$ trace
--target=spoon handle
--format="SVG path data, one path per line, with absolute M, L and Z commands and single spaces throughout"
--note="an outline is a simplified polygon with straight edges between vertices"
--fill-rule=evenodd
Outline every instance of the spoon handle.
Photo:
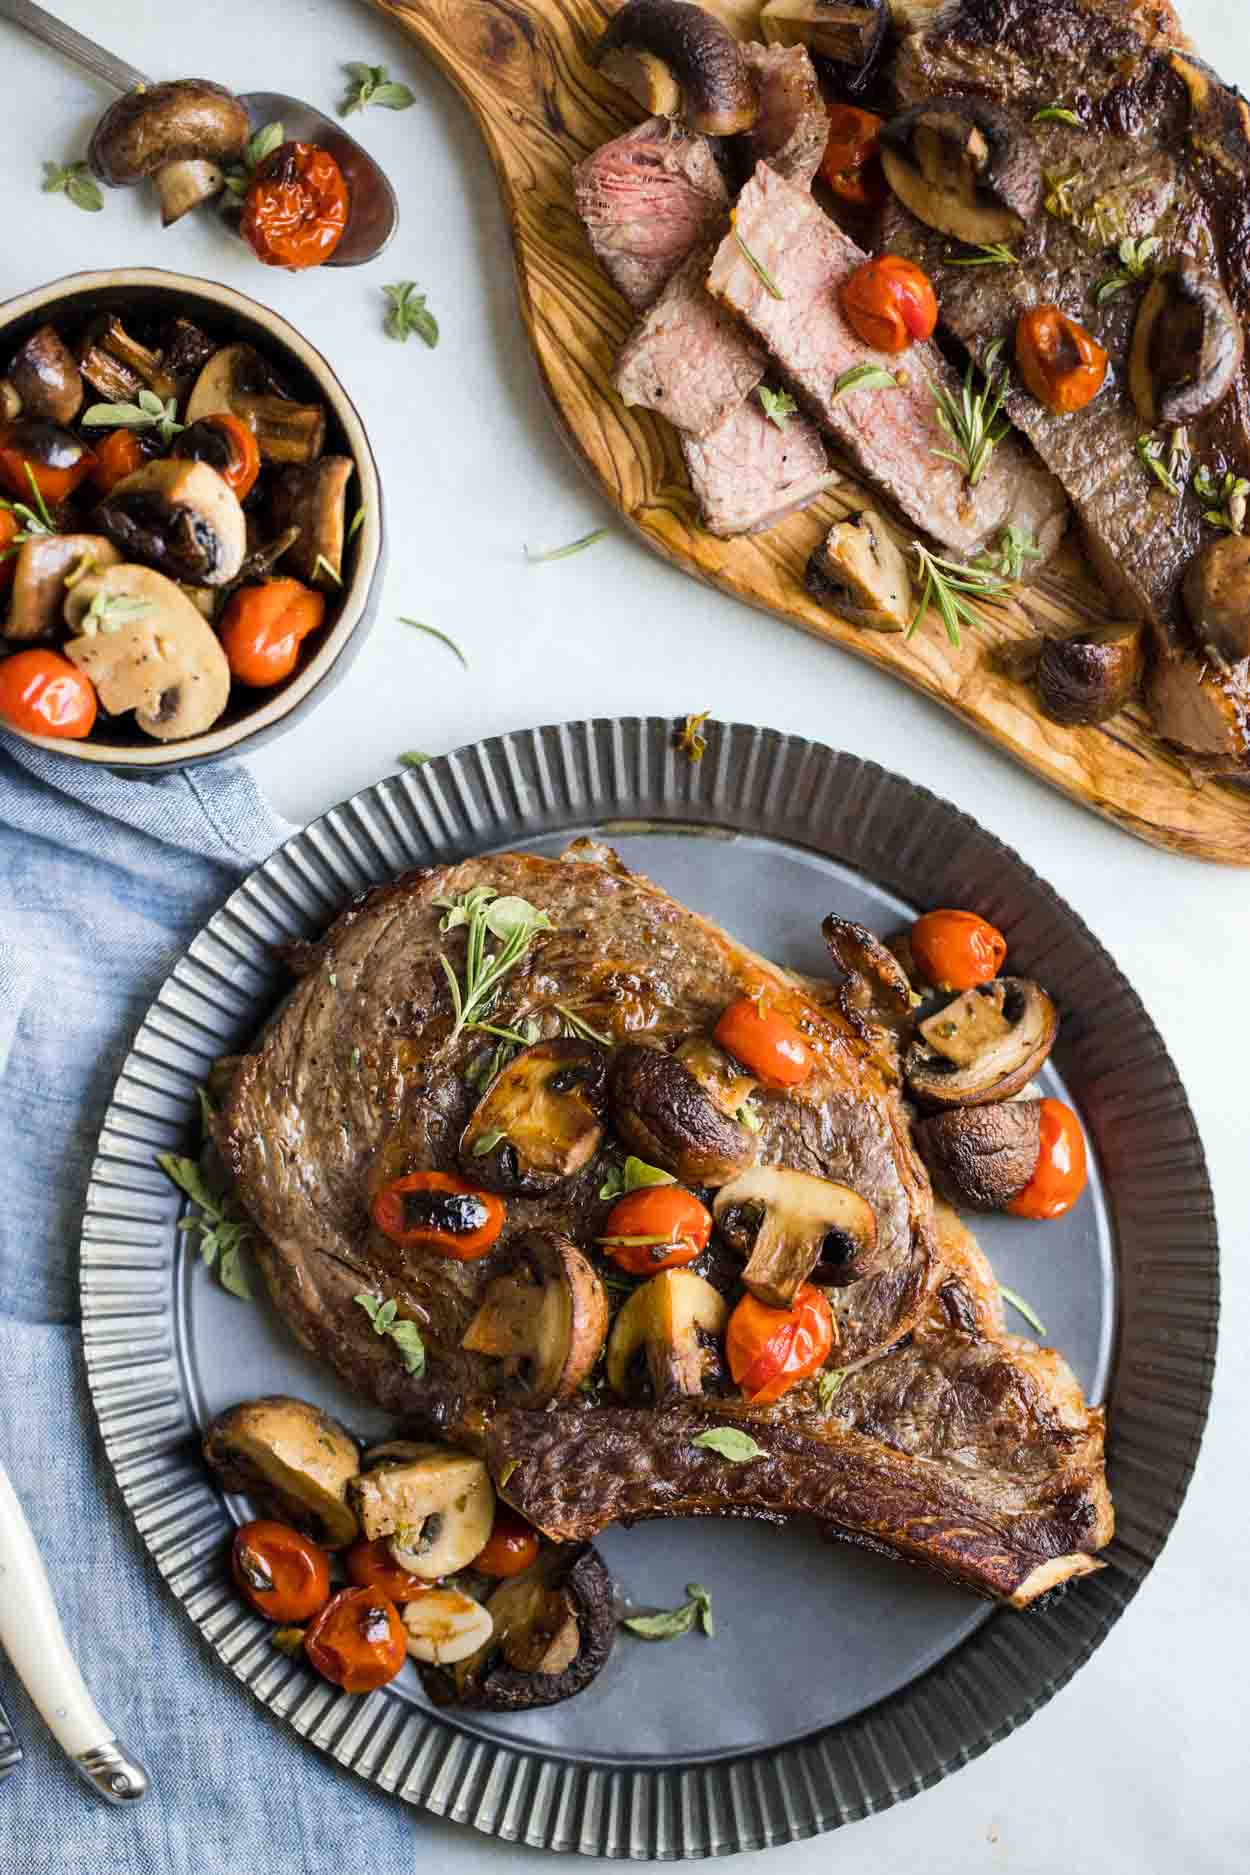
M 119 91 L 124 92 L 149 82 L 143 73 L 110 53 L 30 0 L 0 0 L 0 17 L 9 19 L 41 42 L 60 52 Z

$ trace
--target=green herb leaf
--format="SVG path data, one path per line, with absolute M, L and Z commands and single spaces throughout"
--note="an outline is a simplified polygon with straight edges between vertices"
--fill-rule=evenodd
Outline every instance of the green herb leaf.
M 1162 441 L 1148 433 L 1137 438 L 1135 452 L 1139 460 L 1169 494 L 1179 499 L 1184 492 L 1177 480 L 1172 465 L 1164 460 Z
M 84 427 L 130 428 L 136 431 L 155 430 L 166 444 L 185 427 L 177 418 L 177 399 L 172 397 L 164 402 L 147 388 L 139 391 L 137 403 L 101 403 L 89 407 L 80 419 Z
M 497 1483 L 500 1490 L 504 1489 L 512 1476 L 518 1468 L 520 1460 L 508 1459 L 500 1468 L 498 1475 Z
M 417 292 L 416 283 L 412 281 L 402 281 L 391 285 L 383 286 L 381 290 L 390 303 L 384 322 L 384 330 L 389 338 L 404 343 L 414 333 L 422 339 L 429 348 L 435 348 L 439 339 L 438 320 L 427 310 L 426 295 Z
M 30 464 L 26 461 L 23 465 L 31 491 L 34 507 L 22 502 L 0 498 L 0 509 L 11 513 L 20 524 L 19 530 L 13 537 L 11 546 L 0 556 L 0 563 L 17 553 L 21 545 L 29 540 L 55 536 L 59 530 L 49 511 Z
M 228 169 L 225 176 L 225 187 L 232 204 L 237 204 L 245 195 L 259 165 L 285 142 L 285 129 L 279 120 L 267 124 L 253 134 L 245 148 L 242 162 Z
M 622 1172 L 622 1185 L 624 1193 L 676 1184 L 676 1178 L 671 1173 L 643 1161 L 638 1157 L 631 1155 L 626 1158 Z
M 531 564 L 540 564 L 565 559 L 583 551 L 607 537 L 610 530 L 605 527 L 593 531 L 562 547 L 535 553 L 526 546 L 525 551 L 526 560 Z
M 363 502 L 356 510 L 348 527 L 345 539 L 348 544 L 353 539 L 363 524 L 366 512 Z
M 351 79 L 345 96 L 339 107 L 340 114 L 346 116 L 372 105 L 394 110 L 406 109 L 415 102 L 415 94 L 405 85 L 389 81 L 387 69 L 384 65 L 372 66 L 359 62 L 350 62 L 343 67 Z
M 475 1143 L 472 1149 L 472 1157 L 479 1158 L 487 1156 L 505 1139 L 505 1134 L 501 1129 L 493 1128 L 484 1132 Z
M 234 1245 L 223 1250 L 218 1265 L 218 1277 L 222 1286 L 239 1300 L 252 1301 L 252 1292 L 244 1269 L 241 1262 L 239 1247 Z
M 686 1585 L 688 1600 L 680 1607 L 672 1610 L 622 1618 L 620 1625 L 644 1640 L 661 1641 L 678 1637 L 691 1631 L 698 1624 L 709 1638 L 715 1635 L 710 1592 L 700 1584 L 690 1583 Z
M 1094 291 L 1095 302 L 1099 305 L 1104 304 L 1134 281 L 1144 277 L 1153 270 L 1153 263 L 1161 245 L 1159 238 L 1151 236 L 1136 240 L 1126 236 L 1119 244 L 1118 253 L 1120 267 L 1097 285 Z
M 980 244 L 965 255 L 946 257 L 946 264 L 951 266 L 973 268 L 988 266 L 1014 266 L 1019 264 L 1017 255 L 1003 243 Z
M 833 396 L 835 400 L 853 391 L 899 388 L 895 373 L 882 367 L 865 363 L 844 372 L 835 382 Z
M 716 1426 L 694 1436 L 691 1442 L 695 1446 L 713 1451 L 730 1462 L 743 1463 L 762 1455 L 762 1449 L 750 1435 L 737 1428 L 729 1426 Z
M 439 958 L 451 995 L 456 1020 L 448 1040 L 453 1043 L 464 1030 L 489 1029 L 489 1024 L 484 1020 L 502 982 L 519 961 L 538 932 L 552 928 L 549 916 L 518 897 L 499 899 L 491 888 L 480 886 L 452 899 L 435 899 L 434 904 L 444 912 L 439 928 L 445 933 L 466 926 L 465 976 L 463 988 L 445 954 Z M 492 954 L 486 950 L 487 938 L 493 934 L 500 940 L 500 948 Z M 511 1032 L 506 1033 L 509 1040 L 519 1039 Z
M 818 1401 L 821 1408 L 827 1410 L 838 1392 L 846 1376 L 846 1370 L 834 1368 L 822 1371 L 818 1384 Z
M 938 421 L 955 445 L 954 451 L 932 450 L 933 455 L 950 461 L 963 470 L 970 488 L 977 486 L 989 464 L 993 452 L 1011 428 L 1008 419 L 1000 413 L 1008 382 L 1007 372 L 997 370 L 1003 343 L 1000 339 L 986 350 L 980 388 L 975 387 L 976 365 L 970 358 L 960 394 L 953 393 L 946 386 L 930 383 Z
M 425 765 L 433 759 L 432 755 L 418 751 L 407 751 L 402 753 L 396 758 L 401 766 L 413 768 Z
M 1229 470 L 1219 482 L 1203 464 L 1194 471 L 1192 486 L 1199 499 L 1211 505 L 1203 510 L 1203 518 L 1210 526 L 1239 536 L 1245 532 L 1247 517 L 1247 504 L 1250 499 L 1250 482 Z
M 921 543 L 914 541 L 911 548 L 917 559 L 922 582 L 921 595 L 906 634 L 908 638 L 912 637 L 931 604 L 938 610 L 950 642 L 958 648 L 961 644 L 960 623 L 976 629 L 980 621 L 968 601 L 968 596 L 985 599 L 1001 596 L 1007 584 L 1003 576 L 934 555 Z
M 64 193 L 73 205 L 86 212 L 99 212 L 103 207 L 103 198 L 99 186 L 89 173 L 88 163 L 83 159 L 63 166 L 50 161 L 43 163 L 44 177 L 41 190 L 46 193 Z
M 1043 558 L 1030 531 L 1011 524 L 1002 530 L 996 548 L 986 552 L 970 563 L 973 568 L 990 572 L 1014 583 L 1022 578 L 1025 560 Z
M 999 1284 L 999 1295 L 1030 1324 L 1039 1335 L 1045 1335 L 1046 1331 L 1045 1326 L 1027 1302 L 1013 1291 Z
M 797 405 L 793 397 L 784 391 L 778 392 L 762 385 L 758 389 L 757 394 L 766 415 L 779 429 L 785 429 L 791 416 L 797 412 Z
M 270 1636 L 271 1644 L 289 1657 L 297 1656 L 303 1649 L 306 1629 L 299 1626 L 284 1626 L 273 1630 Z
M 1036 112 L 1031 120 L 1035 123 L 1057 122 L 1078 128 L 1082 127 L 1082 120 L 1073 110 L 1053 104 Z
M 458 644 L 448 635 L 439 629 L 410 617 L 400 615 L 398 621 L 411 627 L 415 630 L 434 638 L 448 648 L 466 670 L 469 668 L 468 660 Z
M 198 1254 L 208 1268 L 216 1266 L 223 1286 L 240 1300 L 250 1300 L 250 1290 L 239 1260 L 239 1249 L 253 1237 L 253 1228 L 233 1196 L 215 1197 L 208 1188 L 198 1164 L 192 1159 L 169 1153 L 156 1155 L 156 1162 L 165 1175 L 197 1206 L 201 1215 L 185 1217 L 178 1222 L 180 1233 L 198 1233 Z
M 396 1320 L 388 1331 L 390 1338 L 399 1350 L 408 1373 L 416 1379 L 425 1373 L 426 1353 L 423 1341 L 416 1323 L 408 1319 Z
M 757 1109 L 752 1101 L 748 1099 L 739 1105 L 736 1111 L 736 1119 L 752 1133 L 757 1133 L 761 1130 L 762 1122 Z
M 686 1586 L 687 1594 L 697 1605 L 700 1624 L 706 1636 L 713 1639 L 715 1631 L 712 1610 L 711 1593 L 699 1583 L 688 1583 Z
M 772 298 L 781 301 L 785 297 L 770 274 L 750 249 L 735 226 L 733 231 L 735 242 L 750 266 Z
M 120 632 L 124 624 L 146 615 L 154 609 L 153 602 L 134 595 L 109 593 L 102 587 L 94 595 L 79 624 L 79 631 L 82 636 L 93 637 L 98 633 L 109 635 Z
M 657 1247 L 662 1246 L 675 1249 L 679 1247 L 680 1240 L 670 1233 L 658 1233 L 654 1234 L 622 1234 L 601 1236 L 596 1241 L 601 1245 L 607 1247 Z

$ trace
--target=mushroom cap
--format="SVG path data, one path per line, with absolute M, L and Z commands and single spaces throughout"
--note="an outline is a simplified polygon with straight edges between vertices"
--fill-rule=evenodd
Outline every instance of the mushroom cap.
M 1228 662 L 1235 663 L 1250 655 L 1250 537 L 1231 533 L 1209 543 L 1193 558 L 1186 572 L 1183 591 L 1186 609 L 1200 643 L 1213 649 Z
M 823 543 L 813 551 L 807 566 L 807 586 L 811 595 L 851 623 L 865 629 L 896 633 L 906 632 L 914 609 L 910 572 L 905 555 L 889 533 L 881 516 L 869 508 L 834 524 Z
M 177 80 L 137 89 L 122 96 L 102 115 L 93 134 L 87 156 L 94 175 L 110 186 L 128 186 L 152 175 L 171 162 L 205 160 L 218 164 L 240 160 L 251 133 L 247 112 L 230 91 L 208 80 Z
M 1041 207 L 1043 182 L 1039 150 L 1032 136 L 998 108 L 977 97 L 957 96 L 935 98 L 892 117 L 879 134 L 883 167 L 891 189 L 919 221 L 970 245 L 1014 239 Z
M 750 1256 L 742 1273 L 743 1285 L 765 1306 L 788 1308 L 818 1263 L 827 1265 L 826 1280 L 840 1287 L 862 1275 L 877 1243 L 876 1215 L 866 1200 L 848 1187 L 788 1167 L 766 1166 L 750 1169 L 723 1187 L 714 1202 L 714 1220 L 729 1244 Z
M 225 1490 L 247 1493 L 262 1510 L 275 1510 L 281 1518 L 311 1532 L 327 1548 L 342 1548 L 358 1536 L 357 1518 L 347 1503 L 347 1488 L 359 1470 L 359 1451 L 347 1431 L 319 1408 L 292 1396 L 272 1395 L 241 1403 L 214 1418 L 204 1435 L 203 1452 L 207 1464 L 220 1475 Z
M 1151 427 L 1181 425 L 1194 421 L 1218 405 L 1228 395 L 1245 355 L 1242 325 L 1225 289 L 1216 275 L 1185 256 L 1157 274 L 1142 300 L 1134 331 L 1128 370 L 1129 389 L 1140 418 Z
M 756 1159 L 757 1141 L 752 1131 L 723 1110 L 711 1097 L 694 1073 L 678 1058 L 654 1047 L 632 1044 L 620 1049 L 613 1063 L 610 1082 L 613 1119 L 617 1133 L 631 1150 L 688 1183 L 716 1186 L 733 1177 Z
M 1008 1204 L 1028 1183 L 1036 1170 L 1040 1149 L 1040 1100 L 1010 1100 L 977 1106 L 951 1108 L 925 1118 L 915 1129 L 916 1143 L 929 1168 L 937 1192 L 952 1205 L 980 1211 L 996 1211 Z
M 110 542 L 101 536 L 78 533 L 63 533 L 26 539 L 15 556 L 9 613 L 3 627 L 4 637 L 16 641 L 27 641 L 50 633 L 58 619 L 65 594 L 65 581 L 85 560 L 93 563 L 95 571 L 119 562 L 120 556 Z
M 8 378 L 21 401 L 20 408 L 26 415 L 62 426 L 72 423 L 79 413 L 84 394 L 83 380 L 76 361 L 53 326 L 45 324 L 29 335 L 15 354 L 9 366 Z
M 461 1340 L 465 1350 L 502 1358 L 505 1374 L 519 1380 L 524 1391 L 516 1395 L 516 1404 L 534 1406 L 572 1398 L 593 1371 L 607 1336 L 608 1304 L 602 1282 L 584 1254 L 566 1238 L 553 1231 L 533 1229 L 525 1233 L 516 1245 L 516 1260 L 513 1267 L 490 1282 L 480 1308 Z
M 700 7 L 681 0 L 627 0 L 605 29 L 592 55 L 594 62 L 649 110 L 683 118 L 691 127 L 710 135 L 730 135 L 751 128 L 759 114 L 759 88 L 739 43 L 722 23 Z
M 976 1105 L 1008 1100 L 1024 1087 L 1049 1056 L 1058 1032 L 1058 1016 L 1052 1000 L 1037 984 L 1025 979 L 1000 978 L 968 990 L 922 1022 L 906 1060 L 906 1085 L 916 1098 L 933 1107 Z
M 1045 715 L 1063 725 L 1097 724 L 1106 721 L 1127 703 L 1136 685 L 1142 668 L 1142 627 L 1135 622 L 1118 622 L 1087 630 L 1071 638 L 1048 638 L 1043 645 L 1037 675 L 1039 698 Z
M 97 596 L 142 602 L 145 609 L 120 620 L 115 630 L 103 629 L 70 638 L 64 654 L 93 681 L 104 709 L 116 716 L 133 710 L 138 727 L 157 740 L 168 741 L 206 731 L 225 709 L 230 689 L 230 672 L 223 649 L 214 631 L 175 583 L 151 568 L 123 563 L 86 576 L 66 595 L 65 618 L 71 632 L 77 632 Z
M 710 1282 L 687 1268 L 675 1268 L 658 1273 L 631 1293 L 615 1319 L 608 1345 L 606 1369 L 609 1386 L 623 1398 L 630 1392 L 630 1368 L 639 1352 L 645 1350 L 649 1376 L 657 1404 L 674 1395 L 702 1395 L 707 1375 L 719 1365 L 710 1353 L 709 1340 L 722 1336 L 728 1321 L 728 1304 Z
M 216 587 L 230 583 L 241 570 L 247 547 L 246 521 L 238 499 L 220 475 L 206 463 L 169 457 L 156 459 L 115 484 L 94 512 L 95 523 L 125 552 L 144 562 L 157 564 L 175 580 Z
M 450 1697 L 465 1705 L 500 1711 L 518 1711 L 560 1703 L 584 1690 L 602 1669 L 613 1648 L 616 1631 L 615 1595 L 611 1576 L 597 1551 L 587 1545 L 545 1545 L 530 1569 L 499 1584 L 486 1605 L 492 1619 L 492 1639 L 447 1676 L 432 1668 L 421 1676 L 431 1698 L 445 1704 Z M 525 1642 L 536 1627 L 548 1637 L 542 1647 L 528 1647 Z M 561 1665 L 573 1639 L 569 1629 L 570 1616 L 576 1628 L 576 1651 Z M 517 1667 L 508 1655 L 537 1664 Z M 510 1649 L 501 1645 L 507 1635 L 515 1636 Z
M 603 1137 L 607 1052 L 599 1043 L 573 1038 L 553 1038 L 527 1046 L 502 1068 L 483 1093 L 461 1137 L 459 1152 L 462 1166 L 481 1185 L 498 1192 L 536 1194 L 556 1188 L 581 1170 L 596 1153 Z

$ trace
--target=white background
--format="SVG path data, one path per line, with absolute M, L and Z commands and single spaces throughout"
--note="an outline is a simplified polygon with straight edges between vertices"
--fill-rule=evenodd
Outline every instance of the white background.
M 769 1852 L 768 1875 L 802 1875 L 834 1864 L 857 1875 L 1071 1872 L 1075 1875 L 1223 1875 L 1250 1863 L 1250 1783 L 1246 1760 L 1250 1553 L 1246 1509 L 1250 1391 L 1243 1337 L 1250 1314 L 1246 971 L 1250 877 L 1154 852 L 1062 799 L 891 678 L 680 576 L 614 525 L 610 539 L 568 562 L 527 567 L 522 548 L 560 545 L 614 519 L 564 451 L 540 393 L 515 306 L 509 245 L 491 168 L 459 100 L 408 39 L 352 0 L 215 0 L 207 7 L 61 0 L 62 16 L 154 76 L 211 75 L 239 89 L 285 90 L 327 109 L 339 97 L 342 60 L 384 61 L 417 92 L 416 108 L 352 120 L 399 188 L 404 222 L 389 254 L 368 268 L 300 277 L 258 267 L 206 214 L 163 233 L 147 192 L 112 192 L 94 217 L 39 192 L 42 160 L 78 157 L 105 96 L 96 84 L 0 22 L 0 173 L 5 179 L 0 298 L 83 267 L 158 264 L 227 281 L 283 312 L 327 354 L 363 413 L 385 478 L 390 520 L 390 571 L 376 628 L 348 679 L 323 709 L 251 763 L 279 810 L 302 822 L 388 771 L 400 749 L 442 751 L 492 733 L 589 714 L 710 711 L 821 739 L 892 767 L 950 798 L 1027 856 L 1085 918 L 1138 987 L 1187 1084 L 1214 1173 L 1225 1252 L 1224 1344 L 1211 1427 L 1176 1534 L 1133 1607 L 1073 1684 L 1018 1733 L 929 1793 L 833 1837 Z M 414 1864 L 434 1854 L 445 1875 L 537 1863 L 539 1857 L 424 1818 L 414 1819 Z M 1186 0 L 1186 21 L 1206 56 L 1229 79 L 1250 83 L 1250 47 L 1243 8 L 1226 0 Z M 381 284 L 414 277 L 442 325 L 437 352 L 383 337 Z M 467 674 L 442 647 L 395 622 L 403 612 L 452 632 L 470 660 Z M 399 1875 L 372 1865 L 366 1841 L 359 1858 L 368 1875 Z M 795 1609 L 795 1645 L 812 1644 Z

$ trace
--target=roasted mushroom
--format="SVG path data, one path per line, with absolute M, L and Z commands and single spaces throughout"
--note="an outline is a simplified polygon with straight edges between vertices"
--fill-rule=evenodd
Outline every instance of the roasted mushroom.
M 499 1358 L 504 1378 L 519 1387 L 516 1403 L 535 1406 L 571 1398 L 594 1370 L 606 1338 L 609 1308 L 601 1281 L 584 1255 L 570 1241 L 552 1231 L 530 1230 L 518 1241 L 516 1266 L 490 1283 L 482 1304 L 461 1341 L 464 1350 Z
M 21 413 L 62 426 L 72 423 L 79 413 L 83 398 L 82 377 L 73 357 L 55 329 L 46 323 L 29 335 L 12 358 L 5 382 L 17 402 L 6 399 L 5 419 L 9 420 Z
M 756 1167 L 723 1187 L 714 1202 L 714 1217 L 723 1236 L 736 1249 L 750 1257 L 742 1273 L 743 1284 L 761 1303 L 778 1308 L 789 1307 L 804 1282 L 821 1265 L 821 1280 L 839 1287 L 857 1279 L 876 1244 L 876 1218 L 869 1203 L 850 1188 L 786 1167 Z
M 117 563 L 121 557 L 109 541 L 98 535 L 69 533 L 34 537 L 24 542 L 15 556 L 9 613 L 3 627 L 4 636 L 13 641 L 27 642 L 50 633 L 59 622 L 68 581 Z
M 648 1162 L 668 1170 L 684 1183 L 719 1186 L 755 1161 L 757 1149 L 755 1133 L 740 1120 L 727 1114 L 681 1058 L 649 1046 L 632 1044 L 621 1049 L 614 1060 L 610 1081 L 614 1128 L 627 1146 Z
M 202 463 L 166 458 L 154 460 L 117 483 L 95 510 L 94 521 L 125 554 L 159 569 L 174 580 L 215 587 L 229 583 L 239 572 L 246 550 L 246 522 L 236 495 L 213 469 Z
M 206 80 L 182 80 L 141 87 L 119 98 L 102 116 L 92 137 L 87 158 L 95 175 L 109 186 L 128 186 L 150 177 L 156 186 L 165 227 L 199 204 L 220 192 L 224 185 L 223 166 L 241 160 L 251 132 L 247 111 L 228 90 Z
M 1244 662 L 1224 671 L 1206 658 L 1157 656 L 1147 684 L 1146 700 L 1158 734 L 1186 751 L 1198 768 L 1219 771 L 1250 768 L 1250 716 L 1244 700 L 1250 665 Z
M 1037 671 L 1039 699 L 1044 713 L 1052 720 L 1066 726 L 1096 724 L 1108 720 L 1128 703 L 1137 685 L 1142 667 L 1142 627 L 1133 622 L 1114 622 L 1104 626 L 1089 628 L 1070 638 L 1047 638 L 1043 645 Z
M 606 78 L 629 93 L 647 113 L 682 119 L 694 129 L 713 136 L 729 136 L 752 127 L 759 111 L 758 88 L 738 42 L 724 25 L 700 7 L 677 0 L 626 0 L 600 38 L 592 58 Z
M 848 980 L 841 1002 L 845 1014 L 854 1011 L 897 1021 L 907 1017 L 913 1008 L 914 995 L 906 968 L 898 955 L 873 933 L 858 923 L 829 914 L 822 922 L 822 936 L 835 963 Z
M 104 709 L 116 716 L 133 710 L 138 728 L 158 740 L 171 740 L 205 731 L 220 716 L 228 700 L 231 673 L 215 631 L 173 582 L 153 569 L 123 563 L 82 577 L 67 594 L 63 613 L 73 636 L 65 647 L 65 655 L 92 679 Z
M 78 370 L 106 402 L 134 402 L 142 390 L 148 389 L 165 403 L 176 395 L 178 385 L 158 354 L 131 337 L 118 317 L 106 315 L 89 326 L 79 345 Z
M 355 1514 L 347 1502 L 348 1487 L 358 1474 L 360 1457 L 354 1441 L 337 1422 L 314 1405 L 290 1396 L 274 1395 L 239 1404 L 213 1419 L 202 1442 L 205 1460 L 220 1476 L 225 1490 L 246 1494 L 259 1511 L 296 1525 L 328 1549 L 341 1549 L 355 1541 L 360 1531 Z
M 620 1397 L 631 1398 L 646 1392 L 658 1404 L 676 1396 L 703 1395 L 708 1381 L 723 1374 L 719 1345 L 728 1321 L 728 1305 L 712 1284 L 686 1268 L 663 1270 L 634 1290 L 616 1317 L 608 1343 L 606 1370 L 609 1384 Z
M 185 396 L 208 361 L 218 349 L 217 344 L 206 332 L 192 321 L 182 316 L 174 316 L 163 323 L 160 332 L 160 354 L 164 368 L 175 382 L 175 393 L 180 400 Z
M 965 992 L 919 1025 L 918 1037 L 907 1055 L 906 1078 L 909 1091 L 924 1104 L 940 1107 L 975 1105 L 1007 1100 L 1022 1089 L 1050 1055 L 1059 1023 L 1053 1002 L 1039 986 L 1025 979 L 999 978 Z
M 366 1539 L 389 1538 L 392 1554 L 401 1567 L 424 1580 L 435 1581 L 469 1566 L 489 1538 L 495 1507 L 495 1492 L 484 1463 L 470 1454 L 442 1446 L 400 1440 L 373 1448 L 365 1452 L 362 1469 L 349 1488 L 349 1498 Z
M 865 629 L 896 633 L 904 632 L 910 625 L 914 608 L 910 573 L 905 556 L 887 530 L 883 518 L 868 508 L 834 525 L 822 543 L 813 552 L 807 564 L 806 583 L 811 596 L 849 622 Z
M 188 426 L 207 416 L 224 413 L 233 414 L 252 428 L 262 456 L 272 462 L 309 463 L 321 454 L 325 433 L 325 412 L 321 405 L 302 405 L 287 397 L 279 381 L 258 350 L 241 342 L 216 351 L 201 370 L 186 406 L 185 419 Z
M 886 124 L 880 135 L 882 163 L 887 180 L 895 194 L 919 220 L 956 240 L 975 246 L 1014 240 L 1041 207 L 1043 180 L 1039 153 L 1033 138 L 1001 111 L 979 98 L 960 96 L 935 99 L 901 113 Z
M 1210 543 L 1192 559 L 1187 570 L 1183 590 L 1186 609 L 1200 644 L 1231 664 L 1250 656 L 1250 538 L 1240 534 L 1229 534 Z
M 602 1669 L 614 1645 L 616 1624 L 612 1579 L 596 1551 L 586 1545 L 545 1546 L 531 1568 L 497 1586 L 486 1605 L 491 1625 L 489 1640 L 474 1654 L 459 1660 L 452 1675 L 431 1672 L 421 1675 L 427 1691 L 437 1703 L 453 1698 L 466 1705 L 502 1711 L 517 1711 L 559 1703 L 583 1691 Z
M 1228 393 L 1241 366 L 1244 350 L 1243 330 L 1234 309 L 1218 277 L 1188 258 L 1182 258 L 1155 276 L 1142 301 L 1136 323 L 1129 362 L 1129 388 L 1139 416 L 1150 427 L 1184 425 L 1199 418 L 1220 403 Z
M 306 465 L 293 465 L 281 471 L 275 479 L 271 499 L 271 518 L 276 528 L 298 527 L 298 537 L 290 552 L 291 570 L 311 584 L 337 589 L 342 586 L 342 563 L 346 538 L 346 493 L 356 469 L 352 458 L 330 454 Z
M 495 1076 L 480 1099 L 461 1138 L 459 1152 L 463 1168 L 488 1189 L 506 1193 L 538 1194 L 562 1184 L 588 1164 L 602 1143 L 608 1054 L 599 1044 L 574 1038 L 555 1038 L 526 1047 Z
M 890 21 L 886 0 L 767 0 L 759 17 L 764 40 L 771 45 L 804 45 L 813 56 L 826 59 L 843 68 L 838 77 L 861 76 L 876 57 L 884 42 Z
M 1040 1150 L 1040 1100 L 1008 1100 L 979 1106 L 951 1108 L 925 1118 L 915 1127 L 915 1138 L 939 1195 L 955 1206 L 986 1212 L 1002 1209 L 1028 1184 L 1036 1169 Z

